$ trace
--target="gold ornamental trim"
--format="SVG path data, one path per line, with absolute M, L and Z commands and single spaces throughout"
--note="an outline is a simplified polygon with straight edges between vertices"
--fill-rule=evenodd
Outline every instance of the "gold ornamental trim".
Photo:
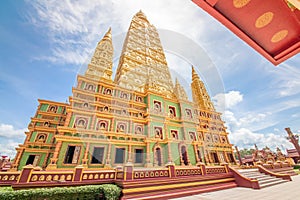
M 274 13 L 270 12 L 266 12 L 256 19 L 255 26 L 257 28 L 262 28 L 268 25 L 273 19 Z
M 251 0 L 233 0 L 233 4 L 235 8 L 241 8 L 247 5 Z
M 288 34 L 288 30 L 284 30 L 286 29 L 279 31 L 273 35 L 272 39 L 271 37 L 271 42 L 274 43 L 276 43 L 284 39 Z

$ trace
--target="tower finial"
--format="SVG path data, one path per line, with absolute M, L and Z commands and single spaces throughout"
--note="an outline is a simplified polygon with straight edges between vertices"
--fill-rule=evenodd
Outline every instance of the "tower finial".
M 111 39 L 112 37 L 111 31 L 111 27 L 110 26 L 104 37 L 106 39 Z

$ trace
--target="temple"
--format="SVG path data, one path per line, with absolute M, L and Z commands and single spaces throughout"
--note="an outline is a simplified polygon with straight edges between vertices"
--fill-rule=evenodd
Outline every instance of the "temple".
M 27 165 L 39 166 L 43 169 L 71 169 L 81 164 L 85 168 L 111 168 L 130 164 L 134 167 L 155 167 L 170 164 L 177 166 L 195 166 L 200 163 L 204 163 L 208 165 L 217 165 L 221 163 L 236 163 L 233 154 L 232 146 L 229 142 L 228 137 L 224 123 L 221 119 L 221 114 L 216 111 L 204 84 L 193 67 L 191 88 L 193 100 L 189 100 L 185 91 L 177 79 L 174 84 L 167 64 L 165 55 L 156 28 L 150 24 L 145 15 L 140 11 L 133 18 L 129 27 L 114 80 L 112 74 L 114 48 L 112 42 L 112 34 L 110 28 L 99 42 L 84 74 L 77 76 L 77 84 L 72 90 L 72 95 L 69 99 L 69 103 L 63 103 L 46 100 L 40 100 L 35 116 L 31 119 L 24 143 L 17 148 L 17 154 L 11 170 L 20 170 Z
M 129 27 L 117 68 L 113 80 L 113 46 L 111 29 L 109 29 L 98 43 L 90 61 L 84 73 L 77 76 L 77 83 L 72 89 L 72 94 L 69 98 L 69 103 L 64 103 L 38 99 L 39 103 L 35 116 L 31 118 L 24 143 L 18 147 L 16 156 L 12 164 L 9 159 L 0 162 L 0 186 L 10 186 L 14 189 L 28 189 L 43 187 L 65 187 L 85 185 L 115 184 L 123 190 L 119 198 L 123 200 L 143 199 L 160 200 L 237 187 L 245 187 L 256 189 L 290 181 L 293 174 L 286 174 L 294 170 L 291 164 L 282 158 L 276 161 L 270 157 L 270 150 L 264 160 L 260 155 L 258 150 L 255 156 L 259 159 L 251 164 L 255 164 L 250 175 L 248 171 L 237 171 L 238 167 L 233 154 L 233 148 L 228 139 L 228 134 L 220 113 L 216 111 L 203 82 L 193 66 L 192 68 L 190 88 L 184 88 L 176 78 L 172 79 L 158 33 L 155 27 L 151 25 L 144 14 L 140 11 L 133 18 Z M 185 90 L 190 89 L 192 96 L 190 100 Z

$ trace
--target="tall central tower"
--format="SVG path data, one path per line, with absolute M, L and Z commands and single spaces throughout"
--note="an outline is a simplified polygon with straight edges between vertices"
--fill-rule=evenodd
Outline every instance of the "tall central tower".
M 140 11 L 133 17 L 124 43 L 121 57 L 119 61 L 119 65 L 116 74 L 115 83 L 120 86 L 127 89 L 142 92 L 144 92 L 145 88 L 150 91 L 154 91 L 157 93 L 162 93 L 169 97 L 173 97 L 173 85 L 172 81 L 163 50 L 156 28 L 150 24 L 143 12 Z

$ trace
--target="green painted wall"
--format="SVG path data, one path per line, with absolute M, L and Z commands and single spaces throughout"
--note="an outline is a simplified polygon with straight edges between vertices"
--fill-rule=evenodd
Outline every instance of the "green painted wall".
M 46 156 L 46 153 L 38 152 L 24 152 L 20 160 L 19 167 L 18 165 L 18 170 L 20 170 L 25 166 L 29 156 L 32 155 L 40 155 L 40 157 L 39 161 L 37 165 L 38 166 L 42 167 L 44 160 Z
M 172 143 L 171 146 L 171 153 L 173 161 L 175 164 L 176 165 L 180 165 L 180 158 L 178 146 L 180 146 L 176 143 Z
M 50 143 L 53 137 L 53 134 L 52 133 L 48 133 L 48 135 L 46 143 Z
M 84 81 L 82 81 L 80 87 L 81 89 L 85 89 L 84 88 L 86 84 Z
M 190 161 L 191 164 L 194 165 L 196 164 L 196 159 L 194 149 L 192 145 L 188 145 L 190 146 L 187 146 L 188 152 L 188 157 Z
M 63 106 L 58 106 L 57 113 L 62 113 L 63 108 L 61 107 Z
M 41 104 L 40 110 L 43 111 L 47 111 L 49 104 Z
M 30 142 L 34 142 L 37 134 L 37 132 L 32 132 L 30 139 Z
M 69 123 L 69 127 L 73 127 L 74 123 L 75 117 L 73 114 L 72 116 Z

